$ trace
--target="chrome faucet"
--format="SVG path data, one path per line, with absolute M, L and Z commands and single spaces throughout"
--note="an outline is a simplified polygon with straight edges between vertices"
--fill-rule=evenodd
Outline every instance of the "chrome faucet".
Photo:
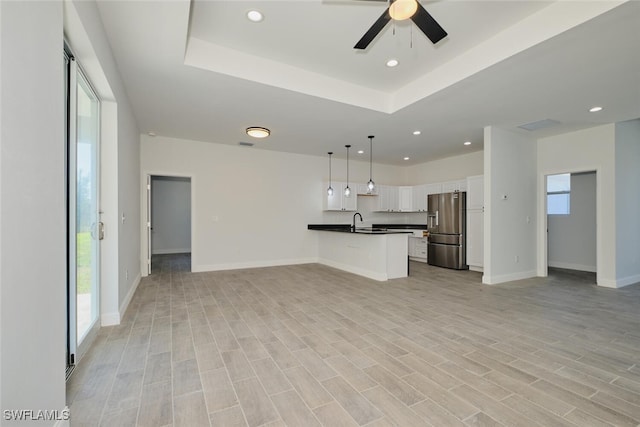
M 356 216 L 359 216 L 361 223 L 363 220 L 362 215 L 360 213 L 356 212 L 353 216 L 353 223 L 351 231 L 354 232 L 355 232 L 356 228 Z

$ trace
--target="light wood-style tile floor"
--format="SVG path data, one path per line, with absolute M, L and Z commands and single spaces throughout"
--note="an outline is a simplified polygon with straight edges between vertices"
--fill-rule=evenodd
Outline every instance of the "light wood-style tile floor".
M 640 420 L 640 284 L 617 290 L 595 287 L 593 275 L 554 271 L 551 276 L 493 286 L 480 285 L 480 273 L 451 271 L 412 262 L 410 278 L 380 283 L 316 264 L 206 273 L 188 273 L 188 257 L 159 260 L 156 272 L 142 281 L 121 325 L 103 329 L 67 385 L 72 425 L 141 426 L 438 426 L 636 426 Z

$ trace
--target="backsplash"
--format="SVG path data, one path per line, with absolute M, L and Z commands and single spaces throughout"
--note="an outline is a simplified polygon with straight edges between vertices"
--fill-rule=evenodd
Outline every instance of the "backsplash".
M 358 208 L 357 212 L 361 213 L 363 219 L 362 224 L 358 219 L 358 226 L 370 226 L 375 223 L 380 224 L 396 223 L 405 224 L 427 224 L 427 216 L 426 212 L 397 213 L 379 212 L 374 211 L 376 204 L 376 196 L 358 196 L 357 202 Z M 353 216 L 356 212 L 323 211 L 323 219 L 322 223 L 329 224 L 350 224 L 353 220 Z

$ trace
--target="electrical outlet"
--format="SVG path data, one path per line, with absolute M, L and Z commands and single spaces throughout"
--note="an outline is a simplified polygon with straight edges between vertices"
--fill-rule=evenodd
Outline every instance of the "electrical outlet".
M 128 280 L 129 278 L 129 273 L 127 268 L 125 271 L 125 279 Z

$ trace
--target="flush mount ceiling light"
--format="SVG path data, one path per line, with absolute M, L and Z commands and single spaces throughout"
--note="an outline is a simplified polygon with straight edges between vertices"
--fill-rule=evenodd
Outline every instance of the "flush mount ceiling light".
M 603 107 L 597 106 L 592 107 L 589 111 L 590 112 L 598 112 L 603 110 Z
M 256 10 L 249 10 L 246 15 L 249 20 L 253 22 L 261 22 L 264 18 L 263 14 L 260 12 Z
M 399 63 L 400 62 L 396 59 L 391 59 L 386 62 L 386 66 L 391 68 L 396 67 Z
M 467 142 L 464 142 L 465 147 L 466 146 L 471 145 L 471 142 L 469 141 L 465 141 Z
M 250 127 L 246 129 L 247 136 L 248 135 L 255 138 L 265 138 L 269 136 L 270 134 L 270 130 L 266 128 L 262 127 Z
M 413 132 L 413 135 L 420 135 L 421 133 L 421 131 L 417 130 Z

